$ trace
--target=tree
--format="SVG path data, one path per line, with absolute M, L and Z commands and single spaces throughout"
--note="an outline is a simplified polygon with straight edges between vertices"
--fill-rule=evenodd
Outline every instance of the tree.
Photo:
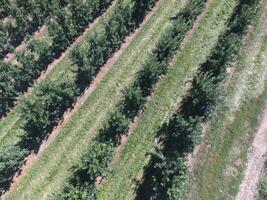
M 124 99 L 123 99 L 121 107 L 122 112 L 129 118 L 133 118 L 144 103 L 145 102 L 145 98 L 142 96 L 142 92 L 139 86 L 134 86 L 134 85 L 125 89 L 123 92 Z
M 55 195 L 55 199 L 73 200 L 84 199 L 96 199 L 97 188 L 96 187 L 96 178 L 100 176 L 105 177 L 109 171 L 107 169 L 108 165 L 112 159 L 114 153 L 114 149 L 112 144 L 108 142 L 104 143 L 94 141 L 90 148 L 86 152 L 81 158 L 80 163 L 72 168 L 72 175 L 65 186 L 62 192 Z
M 62 82 L 58 83 L 53 82 L 49 80 L 47 80 L 38 87 L 35 97 L 30 99 L 25 97 L 21 102 L 19 109 L 23 120 L 23 128 L 25 133 L 22 137 L 24 142 L 28 145 L 37 143 L 41 142 L 41 141 L 46 134 L 50 132 L 53 127 L 60 119 L 64 113 L 66 109 L 70 107 L 78 93 L 78 90 L 74 83 L 67 80 L 63 80 Z
M 143 69 L 138 72 L 137 82 L 136 85 L 138 84 L 140 87 L 142 91 L 142 95 L 145 96 L 146 96 L 150 93 L 152 88 L 157 81 L 159 80 L 160 76 L 164 74 L 166 71 L 166 65 L 162 63 L 157 62 L 156 58 L 153 56 L 151 56 L 145 63 Z
M 115 109 L 114 111 L 109 114 L 109 117 L 107 122 L 103 129 L 100 132 L 99 140 L 102 141 L 109 141 L 109 140 L 113 141 L 114 144 L 118 144 L 120 142 L 120 138 L 122 134 L 126 132 L 128 130 L 130 121 L 119 109 Z
M 21 168 L 24 163 L 24 159 L 27 153 L 27 151 L 18 147 L 19 146 L 11 145 L 7 145 L 9 146 L 5 146 L 0 149 L 0 191 L 4 191 L 3 190 L 11 180 L 15 172 L 16 172 Z
M 17 87 L 17 83 L 20 72 L 18 67 L 13 65 L 12 64 L 1 61 L 0 64 L 0 115 L 2 115 L 7 111 L 14 101 L 17 95 L 19 94 L 16 87 Z

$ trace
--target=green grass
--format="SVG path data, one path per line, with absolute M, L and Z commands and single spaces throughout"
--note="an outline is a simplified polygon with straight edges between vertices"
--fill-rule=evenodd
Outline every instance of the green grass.
M 30 171 L 22 180 L 19 185 L 9 197 L 11 199 L 46 199 L 55 191 L 60 190 L 64 182 L 69 175 L 69 168 L 78 161 L 82 153 L 87 149 L 90 142 L 92 140 L 107 118 L 107 113 L 114 108 L 121 99 L 121 90 L 132 82 L 137 71 L 140 70 L 141 64 L 154 46 L 160 35 L 170 23 L 169 18 L 180 9 L 187 1 L 165 0 L 161 5 L 159 10 L 155 13 L 145 25 L 130 45 L 110 70 L 96 89 L 89 97 L 78 112 L 72 117 L 67 125 L 62 129 L 60 133 L 48 147 L 43 155 Z
M 137 128 L 130 137 L 130 138 L 125 148 L 122 152 L 119 161 L 114 163 L 112 168 L 113 172 L 107 179 L 101 188 L 99 198 L 105 200 L 134 199 L 134 188 L 137 180 L 142 177 L 143 169 L 147 164 L 149 160 L 148 152 L 153 151 L 155 144 L 154 140 L 157 132 L 162 125 L 175 111 L 178 107 L 179 103 L 190 86 L 185 81 L 193 77 L 201 63 L 203 63 L 209 55 L 212 49 L 217 43 L 219 35 L 226 30 L 227 22 L 236 5 L 236 1 L 232 0 L 225 1 L 213 0 L 197 28 L 193 34 L 192 38 L 185 47 L 178 55 L 175 63 L 161 82 L 150 104 L 141 117 L 139 126 Z
M 0 148 L 8 144 L 14 144 L 18 142 L 19 140 L 19 136 L 23 134 L 23 130 L 19 127 L 21 127 L 22 119 L 19 114 L 18 107 L 17 105 L 5 118 L 0 121 Z M 57 81 L 61 80 L 62 78 L 66 78 L 73 77 L 74 75 L 72 71 L 75 67 L 71 61 L 70 59 L 70 55 L 68 53 L 65 58 L 57 65 L 50 72 L 47 77 L 56 82 Z M 115 8 L 117 4 L 116 0 L 112 7 L 105 12 L 97 24 L 87 33 L 86 34 L 82 41 L 75 45 L 82 45 L 86 38 L 93 34 L 93 32 L 97 30 L 97 29 L 101 29 L 105 23 L 110 17 L 114 11 Z M 27 93 L 23 96 L 27 96 L 27 98 L 31 98 L 39 84 L 37 84 L 30 93 Z
M 256 17 L 253 27 L 245 41 L 243 49 L 240 54 L 239 63 L 236 63 L 236 70 L 231 85 L 226 91 L 225 101 L 218 107 L 211 122 L 211 130 L 207 134 L 205 144 L 209 146 L 208 153 L 201 156 L 202 163 L 195 170 L 192 175 L 191 184 L 191 199 L 213 199 L 233 199 L 238 191 L 242 179 L 245 162 L 247 158 L 247 151 L 252 142 L 254 132 L 259 122 L 260 116 L 267 102 L 267 90 L 266 75 L 267 71 L 266 67 L 267 61 L 267 34 L 263 9 L 261 9 L 263 15 Z M 264 5 L 266 9 L 267 1 Z

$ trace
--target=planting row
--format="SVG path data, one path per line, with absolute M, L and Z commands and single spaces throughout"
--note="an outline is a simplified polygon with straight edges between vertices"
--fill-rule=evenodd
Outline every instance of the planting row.
M 214 199 L 215 197 L 219 199 L 227 197 L 243 199 L 249 195 L 246 190 L 246 184 L 241 184 L 242 179 L 246 180 L 244 176 L 245 171 L 244 166 L 250 163 L 246 163 L 248 150 L 251 145 L 254 138 L 261 119 L 260 116 L 266 104 L 266 83 L 266 49 L 267 36 L 265 18 L 267 1 L 260 1 L 260 9 L 250 28 L 248 33 L 243 40 L 241 49 L 238 58 L 231 66 L 234 66 L 234 70 L 226 70 L 231 73 L 224 85 L 225 93 L 224 102 L 217 105 L 211 120 L 208 124 L 209 128 L 205 135 L 205 139 L 201 145 L 209 149 L 199 151 L 195 160 L 192 175 L 195 181 L 190 181 L 192 199 L 196 199 L 200 196 L 204 199 Z M 226 171 L 230 168 L 236 172 L 234 176 L 230 176 Z M 199 156 L 204 158 L 199 162 Z M 204 185 L 200 184 L 202 182 L 208 183 Z M 208 144 L 212 144 L 210 147 Z M 237 198 L 237 192 L 239 193 Z
M 197 70 L 202 63 L 206 61 L 211 51 L 218 42 L 219 35 L 227 30 L 227 23 L 232 15 L 237 3 L 236 1 L 224 1 L 214 0 L 207 3 L 207 7 L 195 25 L 192 34 L 190 33 L 190 40 L 186 40 L 183 50 L 178 54 L 169 71 L 162 79 L 149 104 L 140 117 L 139 123 L 135 128 L 128 141 L 120 153 L 119 159 L 112 162 L 112 170 L 107 180 L 104 181 L 99 189 L 98 199 L 117 199 L 132 199 L 136 198 L 138 186 L 140 182 L 147 172 L 144 170 L 149 161 L 150 155 L 156 146 L 160 147 L 156 140 L 157 133 L 164 123 L 168 121 L 176 110 L 182 98 L 187 92 L 190 87 L 188 80 L 196 74 Z M 177 199 L 178 194 L 173 191 L 172 195 Z
M 66 120 L 63 126 L 53 133 L 55 137 L 47 143 L 49 144 L 44 151 L 40 152 L 38 161 L 32 166 L 26 176 L 23 176 L 19 184 L 11 188 L 7 195 L 11 199 L 44 199 L 57 191 L 62 191 L 65 181 L 71 175 L 69 170 L 74 164 L 79 163 L 79 159 L 84 152 L 87 152 L 88 147 L 108 120 L 109 114 L 122 99 L 122 93 L 133 81 L 136 77 L 135 75 L 143 65 L 143 61 L 147 59 L 162 34 L 171 23 L 170 17 L 183 7 L 186 1 L 179 1 L 166 0 L 157 3 L 153 9 L 147 16 L 140 26 L 131 36 L 127 38 L 127 43 L 123 44 L 122 48 L 112 57 L 97 76 L 93 83 L 96 87 L 90 88 L 85 92 L 85 96 L 80 99 L 74 111 L 70 113 L 71 117 Z M 69 68 L 73 69 L 68 60 L 58 66 L 63 68 L 58 75 L 52 77 L 58 79 L 62 73 L 67 76 L 62 70 Z M 31 188 L 32 184 L 37 185 L 37 187 Z M 68 67 L 62 67 L 67 64 Z M 20 130 L 15 132 L 19 134 Z
M 76 61 L 75 58 L 83 52 L 84 58 L 82 59 L 89 61 L 82 65 L 78 64 L 74 79 L 64 79 L 58 82 L 50 80 L 46 80 L 39 85 L 31 98 L 24 98 L 20 105 L 20 109 L 22 120 L 22 124 L 23 133 L 20 143 L 11 148 L 15 149 L 20 148 L 22 153 L 26 149 L 26 151 L 37 148 L 41 142 L 53 128 L 62 117 L 67 108 L 69 108 L 77 97 L 83 90 L 84 84 L 88 84 L 92 78 L 100 69 L 100 68 L 107 60 L 119 47 L 126 36 L 137 27 L 139 23 L 153 4 L 155 1 L 127 1 L 119 0 L 110 16 L 103 26 L 103 29 L 97 29 L 93 34 L 86 38 L 84 46 L 86 46 L 94 44 L 96 48 L 90 48 L 85 52 L 79 51 L 79 47 L 72 52 L 74 62 Z M 6 146 L 1 149 L 3 160 L 3 168 L 1 168 L 0 174 L 3 178 L 1 188 L 2 190 L 8 183 L 13 175 L 4 172 L 20 168 L 23 158 L 24 160 L 23 153 L 15 155 L 10 151 L 5 150 L 11 146 Z M 88 76 L 84 77 L 82 72 L 87 70 L 92 71 L 95 71 Z M 116 24 L 112 30 L 108 28 L 112 23 Z M 98 62 L 101 56 L 101 63 Z M 114 37 L 109 37 L 111 33 Z M 109 31 L 104 31 L 109 29 Z
M 156 149 L 156 153 L 152 154 L 150 162 L 146 169 L 145 178 L 139 188 L 136 199 L 188 199 L 188 167 L 186 163 L 187 155 L 192 152 L 196 143 L 200 142 L 200 137 L 202 132 L 202 128 L 201 124 L 208 121 L 212 115 L 214 108 L 221 100 L 223 93 L 220 86 L 226 76 L 226 68 L 235 60 L 240 48 L 242 40 L 246 33 L 248 27 L 256 13 L 259 5 L 259 0 L 245 1 L 241 0 L 235 11 L 235 13 L 229 22 L 229 29 L 219 40 L 218 44 L 207 61 L 201 65 L 198 73 L 192 82 L 192 87 L 187 95 L 183 100 L 178 113 L 174 114 L 168 123 L 165 124 L 157 134 L 161 148 Z
M 58 57 L 83 30 L 85 26 L 99 15 L 106 9 L 111 2 L 111 0 L 99 0 L 93 1 L 88 0 L 84 1 L 72 1 L 69 3 L 67 8 L 59 8 L 55 10 L 53 15 L 46 24 L 48 31 L 48 35 L 43 39 L 32 40 L 28 45 L 27 50 L 18 53 L 16 57 L 18 64 L 13 64 L 0 61 L 0 80 L 1 84 L 0 89 L 1 93 L 0 100 L 0 116 L 3 116 L 14 104 L 18 96 L 25 92 L 27 88 L 33 84 L 35 80 L 39 77 L 41 73 L 54 59 Z
M 57 10 L 59 10 L 67 4 L 68 2 L 64 0 L 55 0 L 49 1 L 47 0 L 43 1 L 39 0 L 35 1 L 28 1 L 30 0 L 22 1 L 17 0 L 15 1 L 11 1 L 5 0 L 7 1 L 1 1 L 0 8 L 0 16 L 2 19 L 0 26 L 0 58 L 2 59 L 7 53 L 12 52 L 17 45 L 28 35 L 32 33 L 37 30 L 38 26 L 42 25 L 45 21 L 48 16 L 53 16 Z
M 191 1 L 182 11 L 173 18 L 171 24 L 161 37 L 152 53 L 145 62 L 141 71 L 139 71 L 133 84 L 123 91 L 123 99 L 110 114 L 105 126 L 101 129 L 99 134 L 85 154 L 82 157 L 79 164 L 73 167 L 71 172 L 72 174 L 67 183 L 63 191 L 55 196 L 55 199 L 84 199 L 89 198 L 96 199 L 97 193 L 97 184 L 99 184 L 104 177 L 108 175 L 109 171 L 108 167 L 114 155 L 116 147 L 120 144 L 121 136 L 128 131 L 131 121 L 143 107 L 147 99 L 147 96 L 151 93 L 154 86 L 161 76 L 166 73 L 170 60 L 178 49 L 180 48 L 181 42 L 185 35 L 186 31 L 192 27 L 194 21 L 204 6 L 204 1 L 198 3 L 198 9 L 189 9 L 197 5 Z M 186 13 L 191 15 L 189 17 Z

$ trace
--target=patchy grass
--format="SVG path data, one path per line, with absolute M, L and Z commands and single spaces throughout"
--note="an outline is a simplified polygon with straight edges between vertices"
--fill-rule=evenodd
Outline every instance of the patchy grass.
M 21 135 L 23 134 L 23 130 L 21 129 L 22 119 L 20 116 L 18 108 L 20 103 L 18 99 L 18 105 L 14 107 L 10 113 L 4 118 L 0 121 L 0 148 L 4 146 L 5 145 L 14 144 L 18 142 L 19 142 L 20 136 Z M 73 69 L 75 69 L 75 67 L 71 61 L 70 58 L 70 54 L 67 54 L 65 58 L 58 64 L 53 68 L 46 78 L 55 81 L 60 81 L 62 78 L 67 79 L 74 76 Z M 84 38 L 78 43 L 75 45 L 82 45 L 86 38 L 93 34 L 93 32 L 97 30 L 97 29 L 101 29 L 108 20 L 114 11 L 115 8 L 117 4 L 116 0 L 113 6 L 108 10 L 104 13 L 98 22 L 91 30 L 87 32 Z M 40 84 L 36 84 L 31 92 L 25 94 L 26 97 L 29 98 L 35 93 L 36 89 L 39 85 Z M 19 99 L 23 97 L 21 96 L 20 95 Z
M 154 46 L 161 34 L 170 23 L 170 17 L 179 10 L 186 1 L 166 0 L 161 5 L 159 9 L 148 21 L 130 45 L 110 70 L 96 89 L 84 103 L 79 111 L 72 117 L 67 125 L 62 129 L 60 133 L 48 147 L 43 155 L 30 171 L 22 180 L 19 185 L 10 196 L 10 199 L 46 199 L 55 191 L 59 190 L 66 179 L 70 175 L 68 170 L 74 163 L 78 161 L 82 153 L 87 149 L 89 144 L 103 124 L 107 117 L 108 112 L 113 109 L 117 103 L 121 100 L 121 90 L 133 81 L 135 73 L 140 70 L 141 64 Z
M 113 172 L 100 189 L 99 199 L 107 200 L 120 199 L 134 199 L 135 193 L 134 188 L 136 184 L 136 181 L 142 177 L 143 169 L 147 164 L 149 160 L 149 155 L 147 154 L 155 148 L 154 138 L 157 132 L 165 121 L 175 112 L 183 96 L 190 86 L 186 80 L 187 80 L 193 77 L 200 64 L 204 62 L 214 46 L 216 45 L 219 35 L 226 30 L 227 22 L 235 7 L 236 1 L 232 0 L 224 1 L 215 0 L 212 1 L 199 25 L 196 29 L 191 39 L 185 46 L 183 50 L 178 55 L 172 67 L 167 74 L 162 80 L 159 87 L 155 93 L 155 95 L 150 104 L 141 117 L 139 126 L 137 128 L 130 137 L 125 149 L 123 150 L 119 161 L 114 163 L 112 168 Z
M 248 149 L 252 142 L 254 132 L 258 125 L 262 111 L 266 105 L 267 101 L 266 76 L 267 71 L 266 67 L 267 61 L 267 35 L 265 21 L 266 2 L 261 7 L 261 11 L 253 24 L 249 34 L 244 43 L 243 48 L 240 54 L 239 63 L 234 63 L 236 66 L 236 71 L 226 89 L 225 101 L 218 107 L 211 122 L 211 129 L 206 136 L 204 145 L 207 146 L 199 162 L 199 166 L 194 169 L 191 179 L 191 199 L 233 199 L 238 191 L 243 175 L 245 163 Z

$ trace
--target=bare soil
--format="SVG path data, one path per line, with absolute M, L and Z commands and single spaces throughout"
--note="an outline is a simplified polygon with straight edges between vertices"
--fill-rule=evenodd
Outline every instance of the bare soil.
M 263 174 L 264 170 L 264 164 L 267 158 L 267 107 L 266 107 L 263 113 L 262 119 L 259 127 L 255 135 L 255 137 L 252 145 L 249 151 L 248 158 L 245 171 L 245 176 L 240 186 L 239 191 L 236 197 L 236 200 L 251 200 L 256 199 L 256 197 L 258 193 L 258 184 Z

